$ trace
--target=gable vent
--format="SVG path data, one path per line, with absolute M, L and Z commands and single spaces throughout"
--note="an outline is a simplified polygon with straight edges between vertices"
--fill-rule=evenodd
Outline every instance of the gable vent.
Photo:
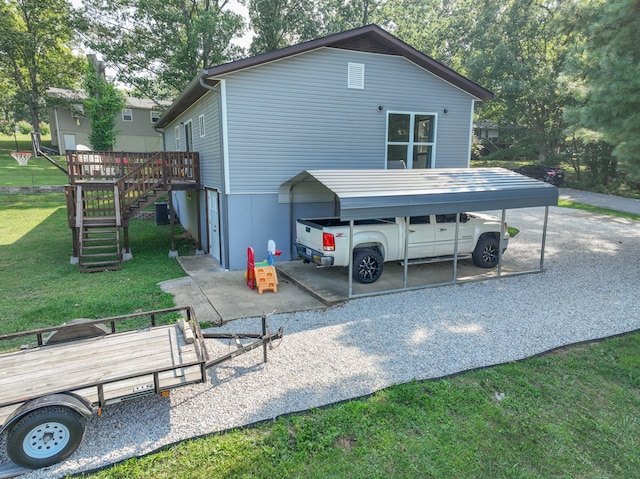
M 348 88 L 353 89 L 364 89 L 364 75 L 365 65 L 361 63 L 354 63 L 348 62 Z

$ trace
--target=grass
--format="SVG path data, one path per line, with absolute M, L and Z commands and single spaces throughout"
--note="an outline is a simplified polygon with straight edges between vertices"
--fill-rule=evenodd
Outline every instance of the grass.
M 72 254 L 72 235 L 67 223 L 64 193 L 21 195 L 0 195 L 0 272 L 2 279 L 2 294 L 0 298 L 0 333 L 7 333 L 57 325 L 75 318 L 99 318 L 174 306 L 171 294 L 162 292 L 157 282 L 185 275 L 175 259 L 167 258 L 170 247 L 169 226 L 156 226 L 153 220 L 131 220 L 129 236 L 134 259 L 124 263 L 121 271 L 86 274 L 79 273 L 77 265 L 71 265 L 69 261 Z M 181 255 L 193 254 L 194 249 L 189 236 L 177 234 L 176 245 Z
M 620 217 L 638 221 L 640 221 L 640 215 L 631 213 L 623 212 L 618 211 L 600 207 L 572 201 L 560 199 L 558 202 L 558 206 L 582 210 L 597 214 Z
M 16 151 L 16 142 L 13 136 L 8 136 L 0 135 L 0 186 L 49 186 L 64 185 L 68 183 L 68 179 L 66 175 L 42 157 L 31 157 L 27 166 L 21 166 L 11 157 L 10 153 Z M 20 151 L 31 151 L 31 141 L 29 135 L 17 135 L 18 147 Z M 64 167 L 66 163 L 65 157 L 57 156 L 53 158 Z M 46 146 L 50 146 L 50 139 L 44 136 L 42 144 Z
M 186 441 L 141 458 L 131 459 L 102 471 L 80 477 L 99 478 L 342 478 L 575 478 L 635 478 L 640 467 L 637 439 L 640 435 L 640 334 L 635 334 L 567 348 L 539 357 L 432 381 L 415 381 L 383 390 L 370 397 L 284 417 L 253 427 Z
M 635 478 L 640 467 L 637 439 L 640 435 L 640 332 L 564 349 L 543 356 L 434 381 L 415 381 L 385 389 L 369 397 L 285 417 L 253 427 L 185 441 L 154 454 L 130 460 L 82 478 L 269 478 L 273 477 L 336 478 L 574 478 Z M 155 226 L 151 220 L 132 220 L 130 235 L 134 259 L 117 272 L 81 274 L 69 262 L 72 235 L 67 227 L 63 193 L 31 195 L 0 195 L 0 269 L 3 293 L 0 297 L 0 334 L 54 325 L 79 317 L 97 318 L 172 306 L 172 297 L 159 289 L 156 282 L 184 275 L 176 261 L 167 257 L 169 246 L 168 226 Z M 11 166 L 0 150 L 0 182 L 7 182 L 5 174 Z M 193 252 L 188 237 L 178 239 L 180 255 Z M 612 212 L 563 201 L 561 205 L 607 214 Z

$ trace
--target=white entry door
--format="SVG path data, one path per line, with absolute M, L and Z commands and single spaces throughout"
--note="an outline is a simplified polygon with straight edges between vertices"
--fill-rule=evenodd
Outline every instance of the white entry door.
M 219 262 L 221 261 L 220 247 L 219 214 L 219 195 L 217 191 L 213 190 L 207 190 L 208 206 L 208 212 L 207 216 L 209 243 L 209 254 Z

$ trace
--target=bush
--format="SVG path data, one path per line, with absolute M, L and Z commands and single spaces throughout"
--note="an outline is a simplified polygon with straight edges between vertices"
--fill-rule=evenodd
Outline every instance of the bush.
M 20 121 L 16 124 L 18 128 L 18 131 L 22 134 L 28 134 L 32 131 L 32 127 L 30 123 L 26 121 L 22 120 L 24 121 Z
M 49 124 L 45 123 L 40 123 L 40 134 L 43 135 L 47 135 L 50 133 L 50 129 Z
M 7 135 L 13 135 L 14 133 L 15 124 L 13 122 L 5 120 L 0 120 L 0 134 Z

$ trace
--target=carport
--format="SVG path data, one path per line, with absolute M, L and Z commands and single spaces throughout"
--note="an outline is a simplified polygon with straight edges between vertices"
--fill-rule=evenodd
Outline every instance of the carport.
M 349 245 L 352 259 L 353 253 L 354 220 L 396 217 L 408 217 L 429 214 L 445 214 L 502 210 L 502 238 L 507 209 L 544 207 L 544 223 L 541 242 L 539 267 L 530 270 L 508 273 L 502 272 L 502 250 L 499 254 L 497 278 L 543 271 L 545 246 L 549 207 L 557 204 L 559 195 L 556 187 L 524 176 L 503 168 L 468 168 L 462 169 L 370 170 L 305 170 L 282 184 L 279 190 L 279 202 L 289 204 L 292 239 L 291 244 L 295 243 L 295 225 L 298 216 L 321 210 L 332 210 L 332 215 L 350 223 Z M 457 279 L 459 214 L 456 227 L 452 280 L 429 286 L 438 286 L 469 281 Z M 405 256 L 403 264 L 403 287 L 383 291 L 390 292 L 424 288 L 408 286 L 407 279 L 409 261 L 407 257 L 408 236 L 405 231 Z M 381 292 L 353 294 L 353 265 L 351 260 L 349 267 L 348 298 L 373 295 Z

